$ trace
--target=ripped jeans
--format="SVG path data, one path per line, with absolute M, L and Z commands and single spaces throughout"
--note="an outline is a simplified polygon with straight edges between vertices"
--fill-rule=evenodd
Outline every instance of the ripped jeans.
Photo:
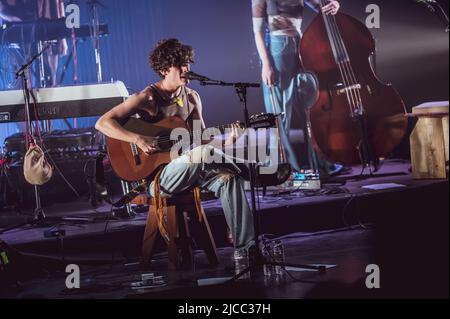
M 172 161 L 166 166 L 163 169 L 160 176 L 161 196 L 166 197 L 184 192 L 196 186 L 214 193 L 216 197 L 220 199 L 227 223 L 232 233 L 235 248 L 249 247 L 255 244 L 255 236 L 253 218 L 245 192 L 243 180 L 235 169 L 231 169 L 220 164 L 210 163 L 206 158 L 210 152 L 207 145 L 192 150 Z M 154 196 L 154 181 L 151 181 L 149 189 L 150 195 Z M 192 154 L 202 148 L 201 160 Z

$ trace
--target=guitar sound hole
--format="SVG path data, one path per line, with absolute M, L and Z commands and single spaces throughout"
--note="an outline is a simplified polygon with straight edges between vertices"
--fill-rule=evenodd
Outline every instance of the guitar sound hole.
M 166 151 L 170 150 L 174 143 L 174 141 L 170 140 L 170 134 L 168 133 L 163 133 L 159 135 L 158 136 L 157 141 L 157 145 L 160 150 Z

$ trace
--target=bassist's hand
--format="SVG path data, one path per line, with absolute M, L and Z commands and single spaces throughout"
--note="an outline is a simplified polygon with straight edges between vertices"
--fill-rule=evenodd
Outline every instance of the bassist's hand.
M 274 86 L 275 84 L 275 73 L 273 68 L 271 64 L 269 63 L 265 64 L 263 64 L 262 69 L 262 79 L 264 84 L 270 87 Z
M 147 155 L 150 155 L 158 151 L 158 148 L 155 142 L 152 138 L 144 136 L 139 136 L 136 141 L 135 143 L 139 148 L 139 149 Z
M 332 15 L 336 15 L 338 12 L 340 8 L 340 3 L 337 1 L 333 0 L 329 0 L 329 3 L 326 5 L 322 7 L 322 11 L 327 15 L 331 14 Z

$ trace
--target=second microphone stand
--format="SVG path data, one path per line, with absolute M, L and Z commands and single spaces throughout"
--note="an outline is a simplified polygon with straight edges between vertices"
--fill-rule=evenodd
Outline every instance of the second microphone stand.
M 86 3 L 89 5 L 91 13 L 91 34 L 93 42 L 94 48 L 95 59 L 97 70 L 97 80 L 100 84 L 103 80 L 102 73 L 102 67 L 100 51 L 100 27 L 98 10 L 98 6 L 106 8 L 99 0 L 90 0 Z
M 20 67 L 16 74 L 16 79 L 21 78 L 24 98 L 25 107 L 24 111 L 26 120 L 27 130 L 32 143 L 34 140 L 34 129 L 33 124 L 31 118 L 30 95 L 30 89 L 28 85 L 28 81 L 27 74 L 33 62 L 40 58 L 43 53 L 49 48 L 49 45 L 46 45 L 34 56 L 26 63 Z M 41 201 L 39 187 L 40 186 L 34 185 L 34 189 L 35 197 L 36 204 L 34 212 L 34 222 L 42 223 L 46 217 L 41 205 Z M 28 149 L 30 143 L 25 148 Z M 39 125 L 39 123 L 36 124 Z
M 250 128 L 250 118 L 248 109 L 247 96 L 247 92 L 248 88 L 259 88 L 261 84 L 255 83 L 242 83 L 244 82 L 231 83 L 220 81 L 213 80 L 207 79 L 209 80 L 199 80 L 200 85 L 205 86 L 210 85 L 221 86 L 234 87 L 237 94 L 243 106 L 245 123 L 244 123 L 246 128 Z M 249 160 L 249 174 L 251 194 L 251 206 L 252 213 L 256 221 L 257 215 L 256 203 L 255 180 L 256 175 L 255 170 L 255 166 L 253 162 Z M 257 236 L 259 235 L 257 227 L 255 227 L 255 233 Z M 255 223 L 258 225 L 258 222 Z

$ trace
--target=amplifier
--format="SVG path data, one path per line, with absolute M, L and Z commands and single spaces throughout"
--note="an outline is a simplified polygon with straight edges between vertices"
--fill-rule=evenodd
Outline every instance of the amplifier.
M 114 193 L 120 194 L 121 187 L 120 182 L 113 172 L 108 160 L 103 158 L 106 156 L 104 137 L 93 128 L 76 129 L 61 131 L 54 131 L 44 134 L 42 138 L 47 159 L 55 169 L 51 180 L 40 188 L 41 201 L 44 207 L 48 203 L 76 200 L 80 197 L 89 198 L 93 206 L 97 206 L 98 194 L 105 192 L 110 195 Z M 12 204 L 19 208 L 31 207 L 35 203 L 33 186 L 26 182 L 23 173 L 23 161 L 25 153 L 25 141 L 22 132 L 8 137 L 5 141 L 5 154 L 9 164 L 4 170 L 4 179 L 10 189 L 6 190 L 13 193 L 15 197 Z
M 44 144 L 43 149 L 52 156 L 70 155 L 72 153 L 78 154 L 96 152 L 105 150 L 105 145 L 104 136 L 96 131 L 94 128 L 82 128 L 84 129 L 57 130 L 42 134 L 42 140 Z M 4 147 L 6 155 L 15 161 L 23 159 L 23 156 L 26 152 L 24 133 L 17 133 L 6 138 Z

